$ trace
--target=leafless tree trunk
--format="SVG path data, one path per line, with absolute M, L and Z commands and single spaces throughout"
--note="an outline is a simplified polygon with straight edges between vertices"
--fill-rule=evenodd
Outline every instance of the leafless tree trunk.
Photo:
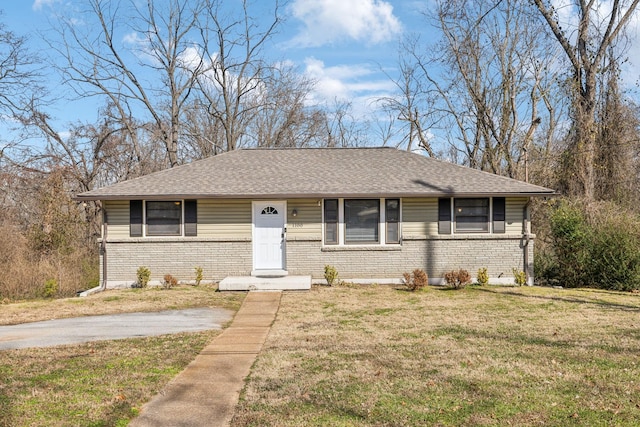
M 79 27 L 70 19 L 62 21 L 59 31 L 63 38 L 63 45 L 53 45 L 54 51 L 67 61 L 60 69 L 67 80 L 75 89 L 79 96 L 102 96 L 108 99 L 135 142 L 139 128 L 133 127 L 133 116 L 146 115 L 155 128 L 152 134 L 157 134 L 164 145 L 169 165 L 174 166 L 179 164 L 179 142 L 181 117 L 184 107 L 192 92 L 203 65 L 200 53 L 190 40 L 197 29 L 197 18 L 203 7 L 198 1 L 172 0 L 162 4 L 148 0 L 144 7 L 138 8 L 136 2 L 130 1 L 123 12 L 117 4 L 103 0 L 89 0 L 89 10 L 85 11 L 86 26 Z M 90 33 L 81 34 L 79 28 L 89 28 Z M 128 45 L 119 42 L 126 37 Z
M 222 0 L 208 0 L 201 19 L 200 28 L 202 35 L 203 53 L 208 65 L 206 72 L 198 74 L 197 80 L 204 100 L 208 106 L 208 112 L 220 125 L 223 131 L 224 150 L 229 151 L 241 147 L 249 125 L 263 107 L 262 91 L 268 89 L 265 84 L 274 72 L 261 54 L 265 46 L 271 39 L 281 21 L 279 5 L 277 0 L 270 11 L 271 15 L 259 18 L 251 14 L 250 3 L 246 0 L 242 1 L 235 15 L 222 15 L 220 9 Z
M 435 101 L 430 93 L 424 87 L 426 82 L 422 82 L 419 70 L 419 65 L 400 55 L 399 63 L 400 77 L 393 79 L 400 95 L 399 97 L 391 96 L 377 100 L 385 111 L 393 113 L 388 117 L 405 123 L 389 137 L 399 139 L 395 144 L 397 148 L 403 147 L 408 151 L 413 151 L 415 147 L 424 149 L 430 157 L 436 157 L 427 132 L 430 121 L 434 114 Z M 410 52 L 415 52 L 417 48 L 417 41 L 414 37 L 405 41 L 400 49 Z M 426 111 L 422 111 L 423 107 Z
M 572 70 L 572 93 L 573 131 L 565 157 L 565 191 L 571 195 L 584 197 L 588 200 L 593 200 L 595 196 L 596 173 L 595 169 L 597 145 L 596 104 L 599 89 L 598 84 L 598 77 L 602 72 L 608 50 L 616 45 L 617 40 L 636 11 L 639 0 L 613 0 L 607 3 L 611 11 L 602 17 L 601 13 L 606 9 L 596 0 L 573 0 L 571 6 L 577 17 L 577 34 L 573 28 L 560 23 L 557 11 L 549 0 L 534 0 L 534 4 L 564 52 Z
M 609 61 L 610 66 L 603 82 L 603 92 L 598 100 L 597 131 L 597 143 L 594 167 L 597 172 L 595 176 L 595 197 L 600 200 L 611 200 L 632 207 L 639 201 L 637 171 L 640 164 L 638 154 L 640 150 L 640 116 L 638 107 L 625 100 L 619 87 L 619 73 L 616 59 L 612 57 Z
M 562 108 L 558 108 L 552 95 L 553 73 L 553 51 L 547 49 L 539 27 L 526 4 L 515 0 L 490 1 L 453 0 L 436 2 L 434 13 L 426 17 L 440 29 L 441 37 L 437 43 L 426 48 L 414 39 L 406 42 L 403 47 L 405 55 L 401 60 L 402 77 L 397 83 L 400 95 L 386 104 L 397 109 L 399 119 L 408 123 L 404 134 L 409 148 L 416 142 L 432 156 L 437 152 L 447 152 L 446 145 L 453 147 L 454 158 L 462 157 L 464 162 L 471 167 L 525 180 L 525 153 L 541 142 L 535 131 L 542 124 L 550 132 L 549 137 L 555 136 L 556 115 Z M 428 139 L 430 133 L 438 137 Z

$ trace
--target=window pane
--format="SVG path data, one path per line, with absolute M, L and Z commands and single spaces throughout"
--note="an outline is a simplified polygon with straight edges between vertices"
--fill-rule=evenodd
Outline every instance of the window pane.
M 399 225 L 396 221 L 391 223 L 387 223 L 387 228 L 386 243 L 399 243 Z
M 489 198 L 482 198 L 480 199 L 454 199 L 455 232 L 489 232 Z
M 468 217 L 463 217 L 457 218 L 456 223 L 456 232 L 488 232 L 488 225 L 486 217 L 477 217 L 472 216 Z
M 324 202 L 324 216 L 325 222 L 338 222 L 338 199 L 326 199 Z
M 146 203 L 146 213 L 147 235 L 155 236 L 166 235 L 180 235 L 181 215 L 182 215 L 181 202 L 177 201 L 150 201 Z
M 338 223 L 335 222 L 331 223 L 326 223 L 325 226 L 325 244 L 337 244 L 338 242 L 337 231 L 337 224 Z
M 385 204 L 386 202 L 386 211 L 385 213 L 387 222 L 399 222 L 400 207 L 400 203 L 399 199 L 386 199 Z
M 386 230 L 386 243 L 399 243 L 399 231 L 400 209 L 400 199 L 386 199 L 385 202 Z
M 371 200 L 344 200 L 345 229 L 345 243 L 367 243 L 378 242 L 379 219 L 380 201 L 376 199 Z
M 324 199 L 324 215 L 325 229 L 324 244 L 338 244 L 338 199 Z

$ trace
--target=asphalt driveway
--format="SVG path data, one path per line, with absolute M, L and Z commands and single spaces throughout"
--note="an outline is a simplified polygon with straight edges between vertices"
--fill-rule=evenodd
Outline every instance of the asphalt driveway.
M 131 313 L 81 317 L 37 322 L 6 326 L 0 326 L 0 350 L 4 350 L 34 347 L 47 347 L 59 345 L 85 343 L 83 342 L 152 336 L 217 329 L 221 329 L 223 324 L 232 319 L 234 311 L 218 308 L 193 308 L 195 309 L 174 310 L 146 313 Z

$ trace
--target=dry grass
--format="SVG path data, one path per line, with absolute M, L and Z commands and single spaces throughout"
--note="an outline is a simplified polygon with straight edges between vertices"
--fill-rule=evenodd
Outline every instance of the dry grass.
M 277 319 L 263 351 L 255 364 L 232 426 L 301 426 L 514 425 L 637 425 L 640 413 L 640 295 L 591 290 L 562 290 L 546 288 L 514 288 L 474 287 L 457 291 L 431 288 L 424 292 L 412 293 L 383 286 L 371 287 L 314 287 L 310 293 L 285 293 Z
M 0 351 L 0 426 L 123 426 L 138 413 L 140 407 L 154 396 L 198 354 L 221 331 L 213 330 L 196 333 L 187 333 L 145 338 L 97 342 L 48 348 Z M 0 305 L 0 324 L 6 324 L 83 315 L 200 307 L 222 307 L 238 310 L 245 293 L 218 293 L 215 287 L 203 286 L 196 287 L 179 286 L 170 290 L 158 289 L 114 290 L 83 298 L 28 302 Z
M 224 292 L 216 292 L 217 286 L 207 285 L 193 286 L 183 285 L 170 289 L 156 288 L 109 290 L 82 298 L 70 298 L 51 300 L 32 300 L 7 304 L 0 304 L 0 325 L 9 325 L 44 320 L 105 314 L 158 311 L 168 309 L 180 309 L 202 307 L 221 307 L 236 310 L 238 309 L 244 294 Z

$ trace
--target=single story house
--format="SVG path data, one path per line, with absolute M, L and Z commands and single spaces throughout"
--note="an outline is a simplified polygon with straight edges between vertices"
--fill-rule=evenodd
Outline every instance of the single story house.
M 514 269 L 527 272 L 528 283 L 533 284 L 533 236 L 529 222 L 529 201 L 533 197 L 554 195 L 554 190 L 392 148 L 311 148 L 307 149 L 245 149 L 226 153 L 77 195 L 79 201 L 100 200 L 104 211 L 104 220 L 100 259 L 103 285 L 110 288 L 135 284 L 137 268 L 144 265 L 151 270 L 151 283 L 160 282 L 166 273 L 184 281 L 193 280 L 196 266 L 203 269 L 205 279 L 217 281 L 230 277 L 304 276 L 318 282 L 323 281 L 325 265 L 335 266 L 341 279 L 364 282 L 397 283 L 404 273 L 419 268 L 426 270 L 431 284 L 442 283 L 444 274 L 453 269 L 467 269 L 474 278 L 479 268 L 487 267 L 491 283 L 513 283 Z

